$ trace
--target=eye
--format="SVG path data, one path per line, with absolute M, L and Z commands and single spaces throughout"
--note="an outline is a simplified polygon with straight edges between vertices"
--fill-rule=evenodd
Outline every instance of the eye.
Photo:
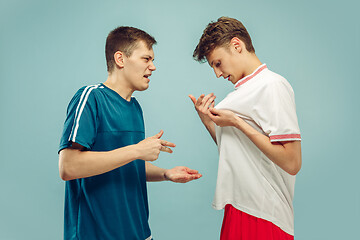
M 218 67 L 222 64 L 219 62 L 218 62 L 214 65 L 217 67 Z

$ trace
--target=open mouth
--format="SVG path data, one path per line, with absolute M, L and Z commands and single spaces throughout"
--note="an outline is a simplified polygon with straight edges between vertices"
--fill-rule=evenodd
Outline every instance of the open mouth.
M 149 76 L 150 78 L 151 74 L 147 74 L 145 75 L 142 76 L 146 79 L 147 84 L 148 83 L 150 82 Z

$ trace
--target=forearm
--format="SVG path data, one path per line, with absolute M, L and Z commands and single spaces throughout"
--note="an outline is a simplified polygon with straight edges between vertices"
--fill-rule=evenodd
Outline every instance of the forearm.
M 164 181 L 166 180 L 165 175 L 165 173 L 166 169 L 161 168 L 154 165 L 148 162 L 145 162 L 146 170 L 146 180 L 149 182 Z
M 207 130 L 210 134 L 212 138 L 215 143 L 216 145 L 217 143 L 216 138 L 215 125 L 213 121 L 209 120 L 208 121 L 201 119 L 202 123 L 203 123 Z
M 295 176 L 301 167 L 301 144 L 299 141 L 284 143 L 286 144 L 276 143 L 278 142 L 272 143 L 269 137 L 260 133 L 244 121 L 242 119 L 238 118 L 235 124 L 235 127 L 242 131 L 268 158 L 281 168 L 288 173 Z
M 122 166 L 136 159 L 139 157 L 139 153 L 135 145 L 130 145 L 125 147 L 105 152 L 83 151 L 76 149 L 72 149 L 68 148 L 64 149 L 60 152 L 59 159 L 59 169 L 61 178 L 66 181 L 74 179 L 83 178 L 98 175 L 112 170 Z

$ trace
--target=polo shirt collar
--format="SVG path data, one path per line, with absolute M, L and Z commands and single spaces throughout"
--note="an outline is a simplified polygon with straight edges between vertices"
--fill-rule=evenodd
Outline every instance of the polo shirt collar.
M 234 84 L 235 89 L 236 89 L 248 81 L 253 78 L 257 75 L 262 71 L 267 68 L 266 64 L 265 63 L 261 65 L 252 73 L 251 74 L 244 77 Z

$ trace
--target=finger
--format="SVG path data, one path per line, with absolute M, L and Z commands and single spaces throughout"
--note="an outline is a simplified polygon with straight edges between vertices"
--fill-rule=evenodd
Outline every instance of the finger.
M 192 101 L 195 106 L 197 100 L 196 99 L 193 95 L 188 95 L 189 97 Z
M 198 179 L 202 176 L 200 175 L 195 176 L 197 175 L 192 175 L 188 177 L 187 176 L 184 180 L 184 183 L 186 183 L 193 180 L 194 180 Z
M 202 93 L 198 99 L 197 98 L 196 105 L 200 105 L 205 95 L 203 94 Z
M 196 171 L 197 174 L 197 170 L 194 170 L 189 168 L 185 166 L 183 166 L 179 168 L 181 169 L 181 170 L 186 172 L 189 173 L 193 173 L 193 171 Z
M 201 103 L 203 105 L 207 102 L 209 98 L 213 96 L 213 93 L 209 93 L 211 94 L 206 95 L 203 99 Z
M 213 114 L 212 109 L 214 108 L 209 108 L 208 115 L 211 119 L 212 118 L 216 116 L 216 115 Z
M 218 109 L 213 108 L 209 108 L 210 113 L 213 115 L 219 115 L 219 113 L 220 113 Z
M 214 108 L 215 104 L 215 102 L 214 100 L 211 104 L 210 108 Z
M 215 123 L 216 121 L 216 116 L 214 115 L 209 111 L 207 115 L 208 115 L 211 120 Z
M 202 176 L 202 174 L 196 174 L 195 177 L 197 179 L 201 178 Z
M 171 153 L 173 153 L 173 152 L 170 148 L 163 146 L 161 146 L 160 151 Z
M 157 139 L 161 138 L 162 134 L 163 136 L 164 131 L 163 130 L 159 130 L 161 131 L 152 137 Z
M 212 96 L 212 97 L 208 99 L 208 100 L 205 104 L 204 106 L 206 109 L 209 108 L 209 105 L 214 103 L 214 101 L 216 97 L 217 96 Z
M 190 174 L 198 174 L 198 171 L 196 170 L 191 169 L 187 169 L 187 172 Z
M 192 180 L 198 179 L 202 177 L 202 174 L 193 174 L 195 175 L 191 175 Z
M 160 141 L 161 145 L 166 146 L 172 147 L 176 147 L 176 145 L 174 143 L 163 140 Z

